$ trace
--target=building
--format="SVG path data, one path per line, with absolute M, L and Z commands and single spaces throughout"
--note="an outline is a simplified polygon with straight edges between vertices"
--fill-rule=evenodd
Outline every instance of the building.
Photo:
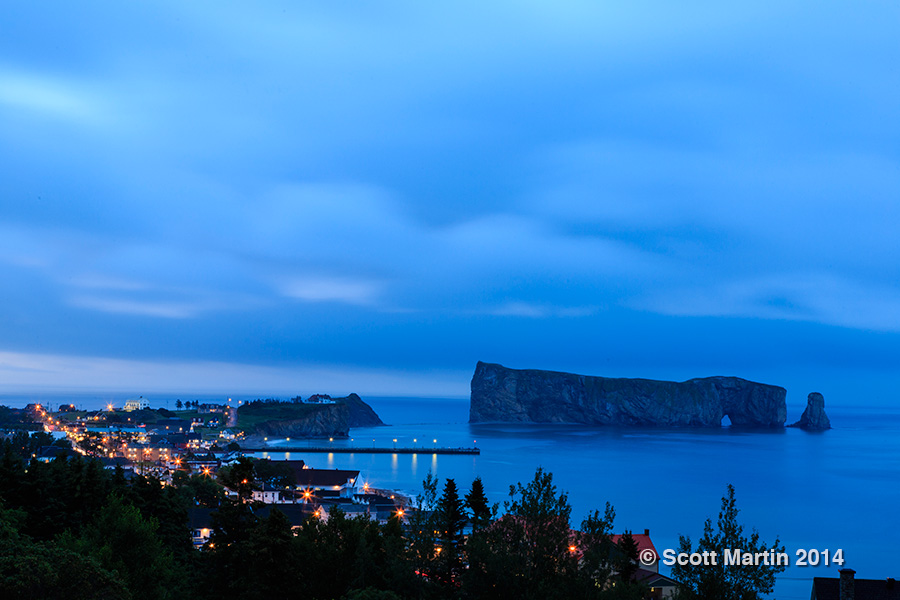
M 282 495 L 282 490 L 265 483 L 260 490 L 254 490 L 252 493 L 252 500 L 268 504 L 281 504 L 285 501 Z M 293 498 L 287 501 L 291 502 Z
M 321 490 L 325 489 L 338 490 L 345 487 L 350 488 L 355 488 L 357 479 L 359 475 L 359 470 L 319 469 L 312 469 L 304 468 L 295 471 L 296 485 L 303 489 Z
M 649 593 L 644 597 L 650 600 L 659 600 L 667 598 L 672 598 L 676 593 L 678 584 L 675 580 L 650 570 L 639 568 L 634 575 L 634 581 L 641 583 L 649 587 Z
M 811 600 L 900 600 L 900 588 L 895 579 L 891 578 L 875 580 L 871 579 L 856 579 L 854 570 L 848 568 L 839 570 L 840 578 L 832 578 L 814 577 L 812 587 Z
M 149 401 L 141 396 L 139 397 L 126 400 L 124 407 L 124 411 L 129 412 L 137 410 L 143 410 L 149 408 Z
M 300 402 L 307 404 L 337 404 L 329 395 L 325 394 L 315 394 Z
M 319 516 L 325 514 L 321 507 L 308 504 L 287 504 L 274 507 L 266 506 L 255 509 L 254 513 L 260 518 L 267 518 L 270 514 L 272 509 L 276 509 L 284 514 L 293 529 L 297 528 L 313 515 Z M 200 549 L 209 540 L 212 533 L 212 522 L 211 513 L 218 509 L 202 507 L 191 507 L 188 511 L 188 524 L 191 531 L 194 548 Z

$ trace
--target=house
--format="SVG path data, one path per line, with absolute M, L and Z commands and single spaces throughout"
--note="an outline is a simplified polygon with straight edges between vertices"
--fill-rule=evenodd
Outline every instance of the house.
M 639 568 L 634 575 L 634 581 L 644 584 L 649 587 L 649 594 L 644 597 L 650 600 L 654 600 L 674 597 L 677 590 L 678 582 L 657 572 Z
M 168 419 L 160 419 L 151 427 L 155 430 L 163 434 L 172 433 L 183 433 L 190 430 L 190 422 L 185 419 L 173 418 Z
M 306 489 L 318 490 L 325 489 L 339 490 L 344 487 L 354 487 L 359 474 L 359 470 L 319 469 L 311 469 L 303 468 L 295 471 L 296 481 L 297 486 Z
M 302 403 L 307 404 L 333 404 L 337 403 L 328 395 L 324 394 L 315 394 L 305 399 L 307 400 L 302 400 Z
M 281 489 L 274 487 L 267 483 L 265 483 L 260 490 L 254 490 L 252 493 L 252 500 L 265 503 L 266 504 L 279 504 L 284 502 Z
M 113 470 L 120 466 L 124 470 L 134 470 L 134 464 L 127 458 L 120 456 L 115 457 L 99 457 L 99 459 L 104 468 L 108 470 Z
M 141 396 L 137 398 L 133 398 L 126 400 L 124 407 L 124 411 L 131 412 L 137 410 L 141 410 L 149 408 L 149 401 Z
M 839 570 L 840 578 L 834 578 L 814 577 L 812 587 L 811 600 L 900 600 L 900 588 L 895 579 L 891 578 L 875 580 L 871 579 L 856 579 L 854 570 L 847 568 Z
M 205 403 L 198 406 L 198 412 L 202 414 L 215 413 L 220 413 L 224 412 L 225 406 L 220 404 Z
M 308 519 L 316 513 L 327 518 L 326 514 L 321 506 L 306 504 L 287 504 L 276 506 L 265 506 L 254 509 L 254 513 L 260 518 L 266 518 L 270 515 L 272 510 L 277 510 L 284 514 L 293 529 L 301 526 Z M 212 529 L 212 519 L 211 514 L 218 509 L 202 507 L 190 507 L 188 511 L 188 525 L 191 532 L 192 541 L 195 548 L 199 549 L 210 540 Z
M 182 466 L 191 472 L 197 474 L 211 475 L 217 471 L 220 465 L 220 461 L 209 452 L 207 455 L 199 457 L 191 455 L 186 456 L 182 458 Z
M 38 452 L 34 456 L 38 461 L 45 462 L 49 462 L 58 457 L 68 458 L 74 456 L 76 453 L 69 448 L 57 446 L 42 446 Z
M 188 509 L 188 523 L 192 536 L 192 541 L 195 548 L 199 549 L 209 540 L 212 530 L 212 522 L 211 515 L 216 509 L 201 507 L 192 507 Z
M 170 444 L 175 448 L 179 450 L 185 450 L 188 444 L 188 438 L 186 434 L 180 433 L 176 433 L 174 434 L 170 434 L 165 437 L 165 441 Z
M 126 458 L 135 463 L 142 462 L 169 462 L 175 455 L 175 448 L 170 444 L 163 441 L 147 444 L 133 443 L 126 446 L 123 453 Z

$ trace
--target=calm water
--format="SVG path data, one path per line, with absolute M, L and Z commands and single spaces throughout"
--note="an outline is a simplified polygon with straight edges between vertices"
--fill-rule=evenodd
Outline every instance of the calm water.
M 441 478 L 453 478 L 466 491 L 473 477 L 481 475 L 492 503 L 506 499 L 510 483 L 531 480 L 538 465 L 552 472 L 559 488 L 568 492 L 575 522 L 608 501 L 616 508 L 616 530 L 649 528 L 658 551 L 677 547 L 679 533 L 699 538 L 704 519 L 716 516 L 728 482 L 735 485 L 741 522 L 758 529 L 764 542 L 779 537 L 794 562 L 796 549 L 844 550 L 845 566 L 856 569 L 860 578 L 897 577 L 900 549 L 893 533 L 900 524 L 900 409 L 826 407 L 835 429 L 818 435 L 791 429 L 768 434 L 731 431 L 591 428 L 578 426 L 467 425 L 468 402 L 377 398 L 369 401 L 389 427 L 356 429 L 351 432 L 355 445 L 400 446 L 437 446 L 479 446 L 480 456 L 418 455 L 315 454 L 289 453 L 316 467 L 358 469 L 374 486 L 416 491 L 429 470 Z M 812 576 L 837 576 L 837 567 L 791 567 L 779 578 L 774 597 L 788 600 L 809 598 Z M 285 453 L 269 453 L 272 458 L 283 458 Z
M 552 472 L 559 488 L 568 492 L 576 524 L 592 509 L 601 509 L 607 500 L 616 507 L 616 530 L 649 528 L 658 551 L 676 547 L 679 533 L 698 539 L 705 518 L 715 518 L 728 482 L 736 486 L 741 523 L 757 528 L 768 543 L 778 536 L 794 562 L 796 549 L 844 550 L 845 566 L 856 569 L 858 578 L 899 577 L 900 547 L 893 533 L 900 523 L 900 408 L 825 407 L 835 429 L 818 435 L 792 429 L 768 433 L 714 430 L 613 429 L 565 426 L 468 425 L 468 401 L 365 398 L 389 426 L 352 430 L 353 444 L 360 446 L 404 446 L 420 445 L 427 450 L 419 455 L 319 454 L 292 452 L 290 458 L 303 459 L 316 468 L 357 468 L 372 485 L 416 493 L 429 470 L 441 478 L 453 478 L 466 491 L 475 475 L 482 477 L 491 502 L 506 500 L 510 483 L 530 481 L 539 465 Z M 837 577 L 837 567 L 790 567 L 778 580 L 775 597 L 785 600 L 807 600 L 813 576 Z M 483 452 L 478 456 L 431 455 L 426 452 L 436 438 L 438 446 L 478 446 Z M 87 395 L 74 401 L 92 409 L 126 397 L 120 395 Z M 0 398 L 0 403 L 15 405 L 28 401 L 60 402 L 59 397 Z M 150 398 L 155 405 L 175 407 L 173 398 Z M 196 397 L 202 401 L 223 401 L 221 396 Z M 335 440 L 334 445 L 349 445 L 351 441 Z M 283 458 L 286 454 L 272 452 L 272 458 Z M 791 410 L 790 421 L 800 416 Z

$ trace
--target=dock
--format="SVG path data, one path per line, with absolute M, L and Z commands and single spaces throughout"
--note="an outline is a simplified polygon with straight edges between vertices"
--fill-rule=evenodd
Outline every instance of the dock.
M 423 447 L 401 447 L 327 446 L 279 446 L 240 447 L 242 452 L 286 452 L 309 453 L 373 454 L 418 454 L 429 455 L 433 454 L 450 455 L 480 455 L 481 451 L 478 447 L 466 448 L 459 448 L 437 447 L 433 448 Z

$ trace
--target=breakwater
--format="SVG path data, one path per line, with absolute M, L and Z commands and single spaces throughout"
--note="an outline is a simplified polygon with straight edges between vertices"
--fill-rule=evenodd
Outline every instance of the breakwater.
M 339 446 L 278 446 L 241 447 L 242 452 L 277 452 L 320 453 L 367 454 L 430 454 L 453 455 L 479 455 L 481 452 L 479 448 L 454 448 L 438 447 L 434 448 L 420 447 L 367 447 L 357 446 L 353 447 Z

